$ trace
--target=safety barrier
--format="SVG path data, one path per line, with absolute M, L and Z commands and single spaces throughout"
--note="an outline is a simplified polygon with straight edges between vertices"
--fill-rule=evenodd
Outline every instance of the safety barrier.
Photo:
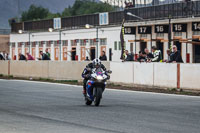
M 178 88 L 193 89 L 200 90 L 200 64 L 185 64 L 165 63 L 142 63 L 136 62 L 132 63 L 128 62 L 111 62 L 110 64 L 110 68 L 113 72 L 113 73 L 111 77 L 111 82 L 120 83 L 126 83 L 136 85 L 140 85 L 155 86 L 171 88 Z
M 128 62 L 103 62 L 107 69 L 113 70 L 112 71 L 110 82 L 117 83 L 121 83 L 137 85 L 157 86 L 171 88 L 178 88 L 193 89 L 200 90 L 200 64 L 178 64 L 170 63 L 150 63 Z M 12 75 L 15 77 L 21 77 L 46 78 L 68 80 L 82 80 L 81 74 L 85 66 L 90 62 L 64 61 L 62 62 L 58 61 L 0 61 L 0 74 L 7 75 Z

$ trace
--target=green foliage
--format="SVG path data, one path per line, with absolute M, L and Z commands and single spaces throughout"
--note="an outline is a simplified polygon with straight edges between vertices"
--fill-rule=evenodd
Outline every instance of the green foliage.
M 90 14 L 102 12 L 108 12 L 113 11 L 116 9 L 110 5 L 106 3 L 99 2 L 99 3 L 89 0 L 76 0 L 73 6 L 71 7 L 65 8 L 63 12 L 62 13 L 62 17 L 73 16 L 81 15 Z
M 8 75 L 8 78 L 13 78 L 13 75 Z
M 47 9 L 40 6 L 31 5 L 28 11 L 24 11 L 21 16 L 21 21 L 28 21 L 44 19 L 50 19 L 60 17 L 65 17 L 81 15 L 97 13 L 102 12 L 107 12 L 114 11 L 115 9 L 115 7 L 113 7 L 110 5 L 106 3 L 99 2 L 95 2 L 90 0 L 76 0 L 73 6 L 71 7 L 70 5 L 69 7 L 64 9 L 64 10 L 61 14 L 59 13 L 52 13 Z
M 36 20 L 43 19 L 47 18 L 48 14 L 50 13 L 49 10 L 40 6 L 36 7 L 38 6 L 32 5 L 30 6 L 28 11 L 24 11 L 22 14 L 21 19 L 23 21 Z

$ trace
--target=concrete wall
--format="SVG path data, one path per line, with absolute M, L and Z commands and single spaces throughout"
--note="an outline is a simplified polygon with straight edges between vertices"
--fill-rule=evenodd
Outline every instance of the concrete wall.
M 200 64 L 181 64 L 180 69 L 180 86 L 181 88 L 196 89 L 200 90 Z
M 61 79 L 76 80 L 82 80 L 81 73 L 82 75 L 83 70 L 89 62 L 75 62 L 77 61 L 69 62 L 56 62 L 50 61 L 49 64 L 49 78 L 57 79 Z M 107 67 L 105 68 L 110 69 L 110 67 L 109 62 L 103 62 L 103 64 Z
M 112 71 L 112 73 L 110 81 L 114 82 L 123 83 L 133 83 L 133 69 L 134 71 L 133 63 L 129 62 L 123 62 L 125 63 L 117 62 L 111 62 L 110 64 L 110 68 Z
M 159 63 L 155 63 L 154 66 L 154 85 L 157 86 L 162 86 L 166 87 L 175 88 L 177 87 L 177 64 L 173 64 Z
M 39 77 L 48 78 L 48 71 L 49 73 L 48 69 L 49 63 L 48 61 L 11 61 L 10 66 L 10 75 L 22 77 Z
M 103 62 L 107 69 L 112 71 L 111 77 L 110 81 L 116 83 L 121 83 L 141 85 L 154 86 L 158 86 L 172 88 L 177 88 L 180 82 L 180 88 L 191 89 L 196 89 L 200 90 L 200 64 L 180 64 L 180 74 L 177 68 L 178 64 L 159 63 L 155 63 L 121 62 Z M 82 80 L 81 76 L 82 72 L 85 67 L 89 62 L 80 62 L 72 61 L 68 62 L 68 61 L 64 62 L 54 61 L 10 61 L 10 66 L 8 61 L 0 61 L 0 74 L 17 76 L 18 77 L 30 77 L 59 79 L 74 80 Z
M 144 85 L 148 85 L 153 86 L 153 63 L 140 63 L 136 62 L 138 63 L 134 63 L 134 83 L 137 84 Z
M 8 61 L 0 61 L 0 74 L 7 75 L 8 75 Z
M 22 77 L 35 77 L 40 78 L 40 77 L 44 78 L 61 79 L 76 80 L 80 80 L 82 79 L 81 75 L 83 71 L 83 70 L 89 62 L 75 62 L 77 61 L 72 62 L 68 62 L 52 61 L 11 61 L 10 66 L 10 75 Z M 110 68 L 109 62 L 103 62 L 107 69 L 111 69 Z M 3 64 L 2 62 L 3 65 L 1 66 L 4 66 L 8 68 L 7 64 Z M 9 70 L 4 70 L 7 71 Z

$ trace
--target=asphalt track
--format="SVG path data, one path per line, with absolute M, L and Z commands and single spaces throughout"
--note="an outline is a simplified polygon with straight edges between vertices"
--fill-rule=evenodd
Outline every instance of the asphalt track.
M 78 86 L 64 85 L 60 84 L 44 83 L 28 81 L 6 80 L 0 80 L 0 133 L 73 133 L 88 133 L 92 132 L 97 133 L 200 133 L 200 97 L 171 95 L 141 92 L 112 90 L 107 89 L 103 95 L 102 101 L 100 107 L 90 106 L 86 106 L 84 103 L 82 93 L 82 88 Z

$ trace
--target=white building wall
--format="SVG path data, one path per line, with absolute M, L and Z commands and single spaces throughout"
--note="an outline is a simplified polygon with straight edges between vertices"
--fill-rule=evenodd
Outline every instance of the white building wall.
M 18 60 L 18 42 L 16 42 L 15 45 L 15 50 L 16 60 Z
M 111 47 L 113 56 L 112 57 L 112 61 L 120 61 L 121 51 L 119 48 L 120 36 L 121 26 L 116 26 L 118 27 L 108 27 L 100 28 L 98 34 L 98 38 L 106 38 L 107 40 L 106 51 L 107 57 L 109 60 L 109 47 L 110 49 Z M 68 40 L 68 56 L 67 60 L 70 61 L 71 59 L 71 40 L 80 39 L 95 39 L 96 37 L 96 28 L 92 28 L 90 29 L 78 29 L 62 31 L 61 38 L 63 40 Z M 51 41 L 55 41 L 59 40 L 59 34 L 58 30 L 53 32 L 45 32 L 31 33 L 31 39 L 30 37 L 31 42 Z M 132 23 L 128 23 L 127 26 L 136 26 L 136 40 L 140 40 L 141 36 L 138 32 L 138 25 L 145 25 L 164 24 L 168 24 L 168 21 L 161 21 L 149 22 L 144 23 L 140 22 Z M 25 34 L 11 34 L 10 37 L 10 42 L 18 43 L 19 42 L 28 42 L 29 36 L 30 35 L 23 33 Z M 180 19 L 180 20 L 176 19 L 178 20 L 172 20 L 172 23 L 183 23 L 187 22 L 188 24 L 188 33 L 187 38 L 192 38 L 191 21 L 193 20 L 184 20 Z M 130 51 L 130 42 L 127 41 L 129 40 L 135 40 L 135 36 L 133 35 L 125 35 L 126 47 L 126 49 Z M 148 39 L 147 46 L 147 47 L 151 52 L 151 46 L 152 46 L 156 45 L 156 41 L 151 41 L 151 35 L 149 34 L 146 39 Z M 188 50 L 187 50 L 190 55 L 190 63 L 192 63 L 193 59 L 193 48 L 192 44 L 188 44 Z M 182 43 L 182 57 L 184 61 L 185 63 L 186 61 L 186 43 Z M 136 42 L 136 51 L 135 48 L 135 42 L 133 42 L 133 52 L 137 54 L 139 53 L 140 49 L 140 42 Z M 168 55 L 167 57 L 166 51 L 168 48 L 168 42 L 164 42 L 164 59 L 167 59 Z M 54 46 L 55 45 L 51 44 L 51 59 L 54 60 Z M 152 39 L 156 39 L 156 34 L 154 31 L 154 26 L 152 26 Z M 77 46 L 77 53 L 80 60 L 80 48 L 81 47 Z M 99 57 L 101 53 L 100 54 L 101 46 L 100 48 L 100 43 L 99 41 L 98 53 L 98 57 Z M 86 45 L 86 49 L 90 52 L 89 47 L 90 49 L 90 45 L 88 42 Z M 168 40 L 168 33 L 164 34 L 164 40 Z M 182 33 L 182 34 L 181 38 L 186 39 L 186 33 Z M 114 49 L 114 42 L 117 42 L 117 50 Z M 18 48 L 16 44 L 16 48 L 15 53 L 18 57 Z M 38 46 L 36 46 L 36 58 L 38 55 Z M 88 52 L 86 52 L 86 56 L 90 57 Z M 172 40 L 173 38 L 174 33 L 172 31 Z M 198 20 L 194 19 L 196 20 L 194 21 L 200 21 Z M 45 45 L 43 50 L 45 50 Z M 63 51 L 60 53 L 63 54 Z M 173 40 L 171 43 L 173 44 Z M 60 56 L 63 57 L 62 55 Z
M 187 51 L 190 55 L 190 63 L 194 62 L 193 61 L 193 45 L 191 44 L 187 44 L 188 48 Z M 193 34 L 192 29 L 191 31 L 192 27 L 192 23 L 188 23 L 187 29 L 188 33 L 188 38 L 192 38 Z

